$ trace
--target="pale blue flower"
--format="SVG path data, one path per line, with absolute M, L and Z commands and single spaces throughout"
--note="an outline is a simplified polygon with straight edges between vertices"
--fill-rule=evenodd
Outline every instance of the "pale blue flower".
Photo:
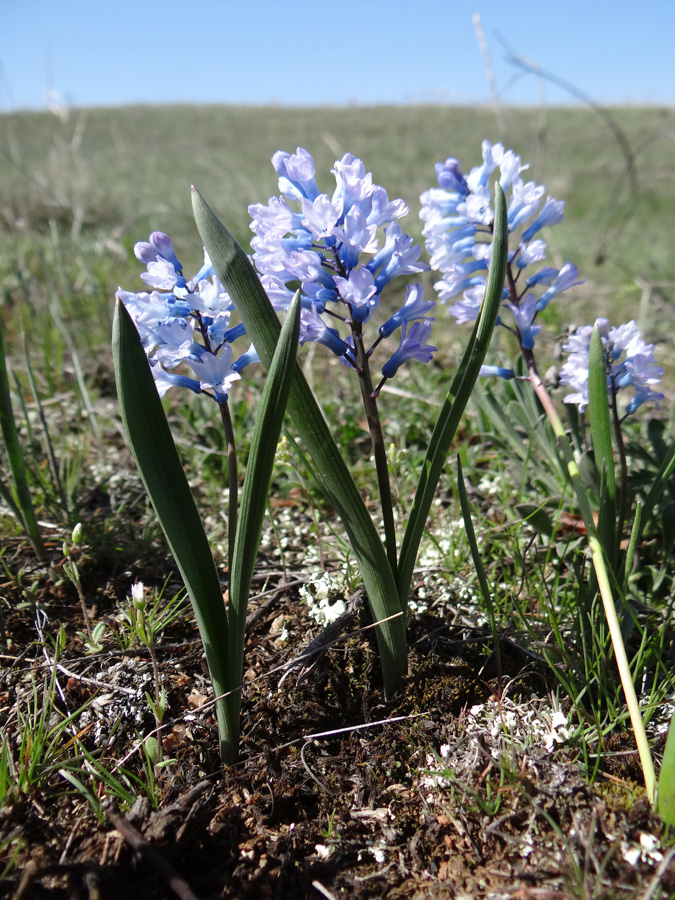
M 549 196 L 546 200 L 539 215 L 532 224 L 523 233 L 523 240 L 527 242 L 531 240 L 535 233 L 545 226 L 552 226 L 561 222 L 563 218 L 565 203 Z
M 280 176 L 279 183 L 280 192 L 296 200 L 304 197 L 312 201 L 319 193 L 315 179 L 315 167 L 313 158 L 304 148 L 298 148 L 295 154 L 290 154 L 283 151 L 277 151 L 272 158 L 272 163 L 275 170 Z
M 362 205 L 367 204 L 374 190 L 371 173 L 367 173 L 363 161 L 348 153 L 340 160 L 335 162 L 335 166 L 331 171 L 336 177 L 336 189 L 333 195 L 333 203 L 341 202 L 345 215 L 355 204 Z
M 255 348 L 252 343 L 246 352 L 240 355 L 232 364 L 232 370 L 237 373 L 239 373 L 246 367 L 253 364 L 260 364 L 260 358 Z
M 435 301 L 424 301 L 424 289 L 421 284 L 415 283 L 406 287 L 406 294 L 404 306 L 386 321 L 379 329 L 379 334 L 384 338 L 389 336 L 405 322 L 429 317 L 425 315 L 435 307 Z
M 584 283 L 577 278 L 578 272 L 578 268 L 570 263 L 568 261 L 559 271 L 554 281 L 549 288 L 537 301 L 536 307 L 538 312 L 542 311 L 556 295 L 572 287 Z
M 138 242 L 134 247 L 134 252 L 137 258 L 147 266 L 147 272 L 141 274 L 141 278 L 150 286 L 156 289 L 171 290 L 175 287 L 184 287 L 186 283 L 182 275 L 182 267 L 175 253 L 171 239 L 165 234 L 161 232 L 152 232 L 148 242 Z
M 197 394 L 201 393 L 201 389 L 199 381 L 179 374 L 167 372 L 162 366 L 158 359 L 151 357 L 148 360 L 160 398 L 163 397 L 171 387 L 180 387 L 188 389 Z
M 443 163 L 436 163 L 435 168 L 439 185 L 446 191 L 454 193 L 457 199 L 464 197 L 469 193 L 470 189 L 462 172 L 459 161 L 453 158 L 449 158 Z
M 340 357 L 344 356 L 350 349 L 349 345 L 342 340 L 337 329 L 327 327 L 314 307 L 310 310 L 302 309 L 300 317 L 300 344 L 303 345 L 308 341 L 321 343 L 326 346 L 336 355 Z
M 560 269 L 544 266 L 533 272 L 531 268 L 545 261 L 546 244 L 541 240 L 530 240 L 543 226 L 556 224 L 562 219 L 564 204 L 549 197 L 542 203 L 545 187 L 523 180 L 522 173 L 527 167 L 513 151 L 504 149 L 502 145 L 484 141 L 482 145 L 483 163 L 464 176 L 457 160 L 448 159 L 445 164 L 437 163 L 436 170 L 439 187 L 428 190 L 421 196 L 422 206 L 420 215 L 424 223 L 423 233 L 433 268 L 441 272 L 441 278 L 434 285 L 443 303 L 462 295 L 448 310 L 460 322 L 470 322 L 476 318 L 485 289 L 491 254 L 493 219 L 491 180 L 494 173 L 507 195 L 507 226 L 509 234 L 524 231 L 508 256 L 509 275 L 504 292 L 505 307 L 511 313 L 524 349 L 531 350 L 541 327 L 533 322 L 536 317 L 556 295 L 580 283 L 576 268 L 567 263 Z M 534 287 L 547 288 L 538 299 L 532 292 Z M 507 324 L 500 316 L 498 324 Z
M 198 358 L 191 357 L 186 360 L 199 380 L 199 386 L 202 391 L 211 390 L 216 401 L 220 403 L 227 402 L 229 390 L 233 382 L 238 380 L 242 377 L 232 366 L 232 351 L 230 346 L 226 345 L 218 356 L 204 350 Z
M 533 294 L 527 294 L 517 305 L 510 302 L 505 302 L 504 306 L 511 311 L 519 336 L 521 346 L 525 349 L 532 349 L 534 346 L 535 339 L 541 330 L 541 326 L 532 324 L 536 313 L 536 306 L 535 299 Z
M 427 344 L 431 329 L 431 322 L 427 321 L 422 322 L 417 321 L 412 324 L 408 332 L 408 323 L 403 323 L 400 345 L 382 369 L 383 376 L 387 379 L 392 378 L 403 364 L 412 358 L 425 363 L 430 361 L 437 348 Z
M 252 347 L 237 367 L 233 366 L 231 343 L 246 333 L 242 323 L 230 327 L 231 314 L 234 309 L 231 299 L 216 276 L 211 261 L 205 251 L 204 263 L 195 277 L 189 281 L 184 278 L 170 238 L 162 232 L 153 232 L 148 242 L 138 242 L 133 249 L 137 258 L 146 264 L 147 271 L 140 276 L 146 283 L 166 291 L 141 292 L 136 294 L 118 289 L 115 296 L 122 301 L 133 319 L 140 336 L 160 397 L 172 386 L 184 387 L 196 393 L 208 392 L 220 403 L 226 402 L 231 384 L 240 378 L 238 371 L 246 365 L 259 360 Z M 190 365 L 199 380 L 173 371 L 183 364 Z
M 147 263 L 163 259 L 170 263 L 177 274 L 182 274 L 182 266 L 175 253 L 172 242 L 169 236 L 162 232 L 153 232 L 150 236 L 148 242 L 139 242 L 134 245 L 134 253 L 139 260 L 147 264 Z
M 462 299 L 458 300 L 449 310 L 456 320 L 457 324 L 461 324 L 475 321 L 477 317 L 485 295 L 485 286 L 481 279 L 479 283 L 472 287 L 468 287 L 464 290 Z
M 606 319 L 597 319 L 596 324 L 599 329 L 608 365 L 608 389 L 615 391 L 630 387 L 636 392 L 626 407 L 626 413 L 633 413 L 644 402 L 654 402 L 657 407 L 664 395 L 652 389 L 659 383 L 665 370 L 656 364 L 653 353 L 654 345 L 645 343 L 634 321 L 612 329 Z M 583 326 L 568 338 L 562 349 L 570 355 L 560 371 L 560 383 L 572 388 L 572 393 L 564 397 L 564 402 L 576 404 L 582 413 L 588 403 L 588 376 L 590 344 L 593 332 L 593 326 Z
M 520 251 L 517 257 L 516 263 L 519 268 L 524 268 L 529 265 L 542 261 L 545 257 L 547 246 L 545 242 L 541 240 L 536 240 L 528 243 L 520 242 L 519 249 Z
M 409 211 L 401 199 L 390 200 L 385 189 L 374 183 L 362 160 L 348 153 L 336 161 L 332 171 L 336 184 L 332 195 L 321 193 L 316 185 L 314 160 L 306 150 L 299 148 L 294 155 L 280 151 L 272 158 L 283 197 L 270 199 L 268 205 L 250 205 L 253 259 L 263 285 L 277 308 L 287 308 L 296 288 L 300 286 L 302 310 L 301 321 L 301 342 L 316 341 L 324 344 L 351 365 L 350 333 L 341 334 L 339 329 L 360 331 L 378 307 L 383 289 L 394 279 L 427 270 L 429 265 L 420 261 L 421 249 L 396 221 Z M 321 319 L 321 315 L 332 317 L 329 325 Z
M 369 317 L 371 312 L 377 305 L 378 301 L 376 297 L 377 288 L 372 274 L 367 268 L 362 268 L 351 271 L 348 278 L 343 278 L 335 275 L 335 282 L 339 295 L 350 310 L 351 320 L 357 322 L 365 322 Z
M 395 242 L 393 253 L 385 266 L 378 274 L 375 281 L 379 293 L 394 278 L 411 274 L 418 274 L 428 268 L 427 264 L 420 261 L 421 247 L 415 245 L 412 237 L 403 233 Z

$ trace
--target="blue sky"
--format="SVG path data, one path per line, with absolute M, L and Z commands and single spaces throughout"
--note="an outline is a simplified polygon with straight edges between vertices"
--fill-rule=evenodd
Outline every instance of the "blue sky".
M 508 53 L 528 59 L 605 104 L 675 104 L 675 67 L 672 44 L 675 33 L 675 1 L 645 0 L 638 5 L 628 0 L 404 0 L 345 0 L 305 3 L 274 0 L 196 0 L 192 2 L 128 0 L 100 3 L 93 0 L 0 0 L 0 110 L 46 108 L 47 95 L 72 107 L 170 102 L 304 105 L 396 103 L 485 103 L 491 98 L 472 19 L 479 12 L 502 101 L 523 104 L 576 102 L 574 96 L 550 83 L 544 85 L 507 62 Z

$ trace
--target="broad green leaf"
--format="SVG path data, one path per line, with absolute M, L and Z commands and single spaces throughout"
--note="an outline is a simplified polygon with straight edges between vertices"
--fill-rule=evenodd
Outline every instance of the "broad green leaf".
M 23 526 L 38 558 L 42 558 L 45 552 L 40 531 L 33 508 L 23 458 L 23 452 L 20 445 L 12 405 L 6 363 L 2 330 L 0 325 L 0 425 L 16 494 L 17 504 L 10 503 L 14 510 L 19 509 Z M 7 491 L 7 496 L 11 498 L 11 494 Z
M 300 297 L 297 293 L 285 321 L 266 380 L 254 426 L 239 512 L 239 520 L 231 565 L 229 626 L 230 630 L 230 653 L 228 663 L 228 678 L 230 685 L 241 684 L 243 672 L 243 659 L 247 604 L 257 555 L 271 476 L 296 360 L 299 337 L 300 311 Z M 238 690 L 234 697 L 241 698 Z
M 601 477 L 602 488 L 600 494 L 598 529 L 599 536 L 611 567 L 614 568 L 617 561 L 618 548 L 616 539 L 617 521 L 616 489 L 607 382 L 607 364 L 599 330 L 596 324 L 593 330 L 589 354 L 589 379 L 588 383 L 589 401 L 588 407 L 590 427 L 596 467 Z
M 183 578 L 198 624 L 216 697 L 220 697 L 240 684 L 228 684 L 227 677 L 228 625 L 222 591 L 209 544 L 175 445 L 136 327 L 119 299 L 116 306 L 113 330 L 113 354 L 120 411 L 133 456 L 174 558 Z M 216 701 L 221 759 L 232 762 L 236 754 L 238 723 L 231 719 L 230 708 L 235 702 L 225 698 Z
M 658 783 L 658 791 L 656 808 L 663 821 L 669 825 L 675 826 L 675 718 L 671 723 L 664 751 Z
M 296 364 L 287 406 L 288 412 L 314 462 L 326 496 L 340 516 L 357 559 L 375 620 L 381 623 L 376 630 L 386 696 L 392 696 L 407 668 L 407 654 L 405 624 L 401 615 L 396 583 L 381 540 L 351 474 L 344 461 L 314 396 L 305 379 L 300 367 Z M 280 326 L 275 312 L 246 254 L 198 192 L 193 189 L 193 210 L 199 231 L 219 278 L 229 293 L 264 366 L 269 367 L 279 338 Z
M 504 194 L 498 183 L 495 187 L 495 218 L 491 262 L 485 295 L 476 324 L 433 431 L 421 472 L 412 508 L 402 544 L 399 560 L 398 584 L 401 609 L 406 611 L 413 572 L 426 522 L 451 444 L 477 379 L 491 339 L 502 300 L 506 271 L 508 248 L 507 213 Z

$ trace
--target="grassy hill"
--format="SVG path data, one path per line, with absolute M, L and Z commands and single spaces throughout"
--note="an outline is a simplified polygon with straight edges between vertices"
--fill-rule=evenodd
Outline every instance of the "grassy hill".
M 362 157 L 378 183 L 411 206 L 405 229 L 419 236 L 419 194 L 434 183 L 434 163 L 452 155 L 468 170 L 479 162 L 481 139 L 501 140 L 531 164 L 529 175 L 567 203 L 565 223 L 548 236 L 557 258 L 575 262 L 588 283 L 578 294 L 588 317 L 611 311 L 612 318 L 635 315 L 644 293 L 643 325 L 661 327 L 675 290 L 675 256 L 672 251 L 675 228 L 675 108 L 616 108 L 602 116 L 590 109 L 505 109 L 505 134 L 501 134 L 494 114 L 486 109 L 417 106 L 401 107 L 295 109 L 216 106 L 141 107 L 71 111 L 65 121 L 48 112 L 3 115 L 0 142 L 0 269 L 8 301 L 20 300 L 28 278 L 39 277 L 40 259 L 52 259 L 58 239 L 60 261 L 76 295 L 98 301 L 111 295 L 118 283 L 134 285 L 138 266 L 131 253 L 132 244 L 157 228 L 171 233 L 188 271 L 199 264 L 201 253 L 191 215 L 189 185 L 194 182 L 245 247 L 249 239 L 247 206 L 276 193 L 276 176 L 269 162 L 274 150 L 305 146 L 316 158 L 319 183 L 330 189 L 329 168 L 347 150 Z M 550 312 L 557 325 L 568 319 L 567 310 Z

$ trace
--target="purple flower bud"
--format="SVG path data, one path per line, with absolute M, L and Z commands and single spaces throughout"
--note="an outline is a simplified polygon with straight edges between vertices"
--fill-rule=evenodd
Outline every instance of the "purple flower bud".
M 455 191 L 464 196 L 470 191 L 458 161 L 453 158 L 447 158 L 444 164 L 438 162 L 435 166 L 438 182 L 441 188 L 451 191 Z
M 172 264 L 177 274 L 182 274 L 182 266 L 175 253 L 172 242 L 169 236 L 162 232 L 153 232 L 149 239 L 150 243 L 156 250 L 158 255 L 165 259 Z

